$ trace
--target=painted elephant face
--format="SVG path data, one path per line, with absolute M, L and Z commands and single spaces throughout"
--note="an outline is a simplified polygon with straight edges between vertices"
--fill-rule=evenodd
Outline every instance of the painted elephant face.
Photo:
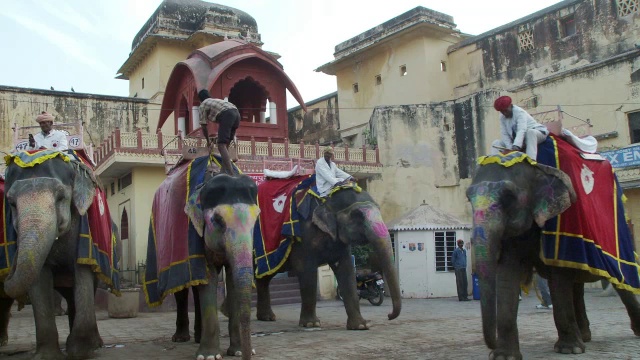
M 207 181 L 199 191 L 192 196 L 186 206 L 185 211 L 199 234 L 204 237 L 208 247 L 214 249 L 222 244 L 223 236 L 230 230 L 238 234 L 251 234 L 259 213 L 259 209 L 257 205 L 257 187 L 254 181 L 245 176 L 233 177 L 223 174 L 214 177 Z
M 7 170 L 6 197 L 10 205 L 12 221 L 17 233 L 17 252 L 12 271 L 5 283 L 5 292 L 12 297 L 22 296 L 29 289 L 37 277 L 55 240 L 71 230 L 72 217 L 85 214 L 92 202 L 95 192 L 95 183 L 91 170 L 80 164 L 65 162 L 59 158 L 53 158 L 33 167 L 23 168 L 11 163 Z

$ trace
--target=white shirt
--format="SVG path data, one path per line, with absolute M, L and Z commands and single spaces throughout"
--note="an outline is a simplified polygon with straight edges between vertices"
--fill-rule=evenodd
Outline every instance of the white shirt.
M 316 161 L 315 171 L 316 175 L 316 185 L 320 196 L 326 196 L 331 188 L 337 183 L 350 178 L 352 176 L 338 168 L 332 160 L 330 167 L 324 157 L 322 157 Z
M 501 139 L 507 148 L 511 149 L 513 145 L 522 148 L 526 131 L 530 129 L 536 129 L 548 135 L 548 130 L 544 125 L 540 124 L 529 114 L 523 109 L 513 104 L 512 114 L 513 113 L 511 118 L 507 118 L 501 114 L 500 117 Z
M 68 144 L 66 134 L 63 132 L 58 130 L 52 129 L 47 136 L 42 131 L 35 134 L 34 137 L 35 143 L 35 147 L 28 147 L 28 150 L 36 150 L 42 147 L 47 149 L 58 150 L 68 150 Z

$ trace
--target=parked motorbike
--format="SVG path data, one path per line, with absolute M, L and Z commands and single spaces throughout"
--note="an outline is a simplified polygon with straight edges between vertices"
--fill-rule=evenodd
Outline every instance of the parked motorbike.
M 383 303 L 384 297 L 384 281 L 382 276 L 378 271 L 373 273 L 365 274 L 356 274 L 357 292 L 359 299 L 367 299 L 372 305 L 379 306 Z M 340 300 L 344 300 L 338 286 L 337 293 Z

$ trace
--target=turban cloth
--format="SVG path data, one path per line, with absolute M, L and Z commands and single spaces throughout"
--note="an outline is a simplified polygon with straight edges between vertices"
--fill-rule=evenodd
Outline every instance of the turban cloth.
M 329 146 L 328 146 L 324 148 L 323 153 L 327 153 L 334 154 L 334 150 Z
M 42 112 L 36 119 L 37 122 L 39 123 L 48 121 L 53 122 L 54 120 L 54 116 L 46 112 Z
M 502 96 L 498 98 L 497 98 L 494 103 L 494 108 L 498 111 L 502 111 L 507 109 L 512 103 L 512 99 L 508 96 Z

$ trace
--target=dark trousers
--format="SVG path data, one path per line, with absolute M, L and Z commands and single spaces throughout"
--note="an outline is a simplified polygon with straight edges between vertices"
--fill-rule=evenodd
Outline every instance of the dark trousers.
M 459 269 L 455 269 L 456 282 L 457 288 L 457 292 L 459 300 L 466 300 L 468 297 L 468 284 L 467 277 L 466 268 L 461 268 Z

